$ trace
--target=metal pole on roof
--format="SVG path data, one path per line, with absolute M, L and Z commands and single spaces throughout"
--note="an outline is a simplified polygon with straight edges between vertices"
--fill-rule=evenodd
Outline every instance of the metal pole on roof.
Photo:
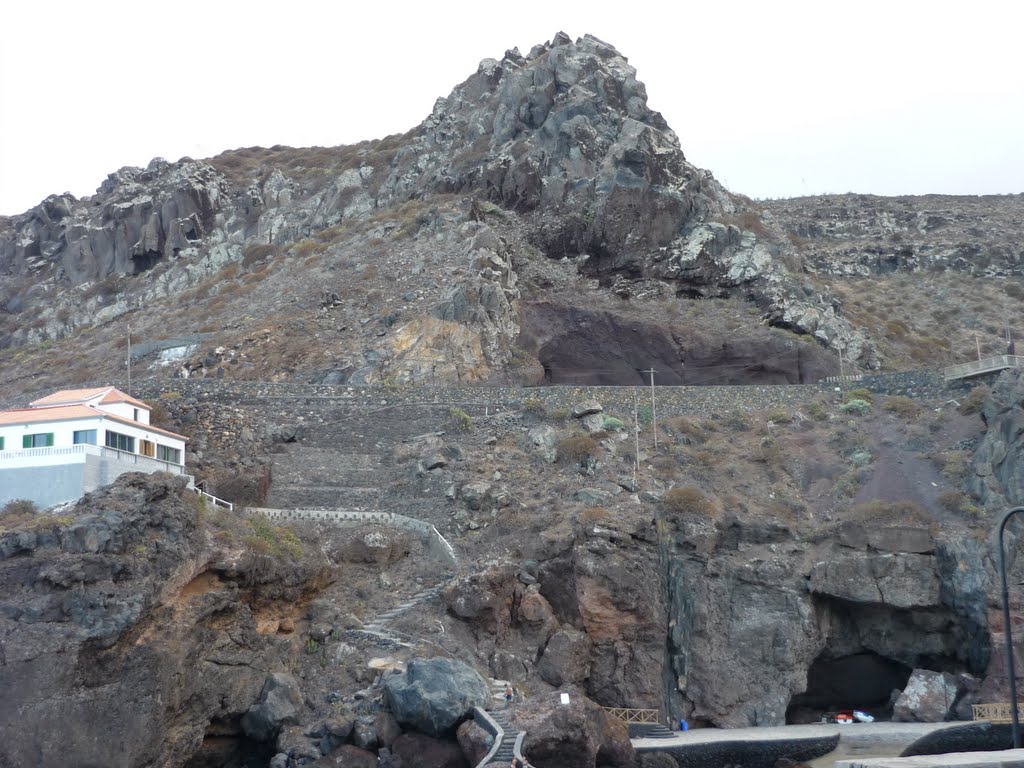
M 1024 512 L 1024 507 L 1014 507 L 1004 514 L 999 524 L 998 532 L 999 559 L 1002 593 L 1002 603 L 1005 638 L 1007 674 L 1008 679 L 1012 726 L 1013 748 L 1018 750 L 1021 746 L 1021 739 L 1018 709 L 1016 681 L 1008 591 L 1007 585 L 1006 562 L 1005 550 L 1003 541 L 1005 528 L 1011 516 L 1019 512 Z

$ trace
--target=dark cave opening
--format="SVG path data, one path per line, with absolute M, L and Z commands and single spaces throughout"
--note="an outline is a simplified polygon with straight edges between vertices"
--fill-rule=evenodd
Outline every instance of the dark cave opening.
M 214 719 L 207 728 L 201 745 L 185 764 L 183 768 L 265 768 L 271 759 L 277 752 L 274 741 L 261 742 L 248 738 L 241 730 L 238 718 L 227 721 Z
M 132 254 L 133 270 L 133 274 L 138 275 L 154 267 L 162 256 L 161 252 L 153 250 L 148 250 L 140 254 L 141 253 Z
M 903 690 L 913 671 L 909 666 L 871 651 L 865 651 L 835 658 L 819 656 L 810 666 L 807 677 L 807 689 L 791 699 L 786 715 L 787 724 L 819 721 L 822 714 L 841 710 L 854 709 L 866 711 L 878 719 L 886 719 L 891 716 L 892 708 L 891 694 L 895 690 Z

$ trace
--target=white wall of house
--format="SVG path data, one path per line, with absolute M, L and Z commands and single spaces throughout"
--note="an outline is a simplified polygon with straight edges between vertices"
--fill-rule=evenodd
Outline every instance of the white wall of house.
M 97 405 L 100 409 L 114 414 L 123 418 L 134 420 L 144 424 L 150 424 L 150 414 L 148 409 L 136 407 L 130 403 L 112 403 L 108 404 Z
M 133 425 L 105 418 L 101 414 L 96 417 L 0 426 L 0 436 L 3 440 L 3 449 L 0 453 L 0 464 L 7 466 L 29 466 L 37 463 L 47 454 L 57 454 L 52 449 L 68 448 L 74 445 L 74 436 L 76 431 L 96 430 L 96 445 L 105 447 L 107 431 L 134 438 L 133 453 L 142 454 L 141 440 L 147 440 L 155 445 L 177 450 L 177 464 L 184 466 L 185 440 L 149 430 L 143 425 Z M 42 435 L 53 434 L 52 442 L 46 439 L 47 447 L 27 449 L 23 448 L 25 435 Z M 160 452 L 157 447 L 154 458 L 159 458 Z M 59 463 L 46 460 L 42 463 Z

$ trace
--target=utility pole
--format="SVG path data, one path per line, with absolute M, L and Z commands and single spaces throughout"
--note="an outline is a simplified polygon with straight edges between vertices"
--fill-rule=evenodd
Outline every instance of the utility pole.
M 131 383 L 131 339 L 130 322 L 127 327 L 127 393 L 130 397 L 132 390 Z
M 982 358 L 981 357 L 980 342 L 979 338 L 977 334 L 975 334 L 976 345 L 977 351 L 977 355 L 979 362 Z
M 639 463 L 639 428 L 638 403 L 636 391 L 634 389 L 634 418 L 635 440 L 634 480 L 635 484 Z
M 842 388 L 845 376 L 844 370 L 843 355 L 842 348 L 839 348 L 838 353 L 839 351 L 840 377 L 839 385 L 841 390 Z
M 654 384 L 654 374 L 656 371 L 652 368 L 642 373 L 650 373 L 651 400 L 652 406 L 652 423 L 654 434 L 654 446 L 656 450 L 658 446 L 656 412 L 656 406 Z

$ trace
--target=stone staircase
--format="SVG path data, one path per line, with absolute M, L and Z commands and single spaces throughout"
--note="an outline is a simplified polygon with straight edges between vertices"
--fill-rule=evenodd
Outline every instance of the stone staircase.
M 628 729 L 630 738 L 664 739 L 673 739 L 678 735 L 664 725 L 659 723 L 628 723 Z
M 496 709 L 489 712 L 492 719 L 497 722 L 503 731 L 497 750 L 491 753 L 480 765 L 509 766 L 515 754 L 517 740 L 521 732 L 512 723 L 508 713 L 502 709 Z

